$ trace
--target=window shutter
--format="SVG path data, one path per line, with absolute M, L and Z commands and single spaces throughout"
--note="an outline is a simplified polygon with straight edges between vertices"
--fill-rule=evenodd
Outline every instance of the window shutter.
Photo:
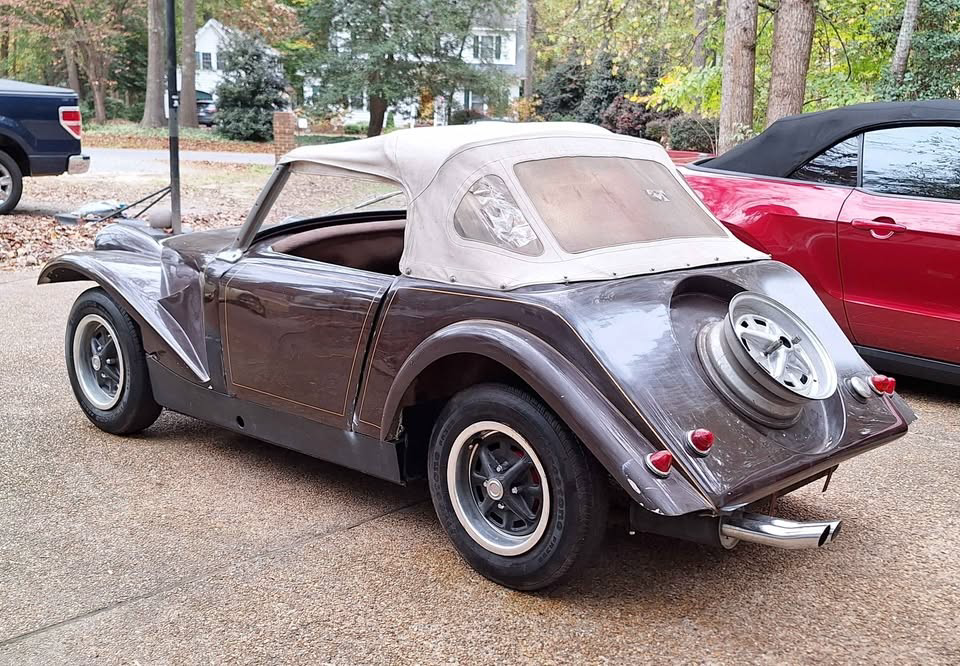
M 479 59 L 480 55 L 480 37 L 477 35 L 473 35 L 473 48 L 472 46 L 473 54 L 473 59 Z
M 500 60 L 501 58 L 502 39 L 501 36 L 496 36 L 495 41 L 495 60 Z

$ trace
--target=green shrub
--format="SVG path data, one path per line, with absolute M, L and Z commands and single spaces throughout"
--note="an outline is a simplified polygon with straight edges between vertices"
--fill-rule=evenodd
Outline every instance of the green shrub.
M 668 137 L 670 120 L 669 118 L 657 118 L 646 123 L 642 134 L 643 138 L 663 144 L 664 139 Z
M 450 117 L 450 125 L 464 125 L 471 121 L 485 119 L 487 116 L 480 112 L 470 109 L 460 109 L 452 113 Z
M 583 99 L 586 85 L 586 74 L 585 69 L 579 61 L 571 58 L 567 61 L 556 65 L 547 71 L 536 87 L 536 96 L 541 100 L 539 112 L 546 121 L 576 120 L 578 110 Z
M 279 59 L 259 37 L 241 33 L 232 33 L 221 48 L 219 56 L 224 72 L 222 81 L 217 87 L 215 95 L 218 99 L 217 124 L 217 133 L 226 138 L 237 140 L 270 141 L 273 137 L 273 113 L 287 107 L 283 96 L 285 84 Z
M 712 153 L 716 151 L 716 141 L 718 133 L 718 123 L 716 119 L 700 117 L 690 114 L 685 114 L 672 119 L 669 126 L 670 147 L 675 150 L 686 150 Z
M 613 60 L 609 54 L 600 54 L 590 67 L 584 90 L 583 98 L 577 108 L 577 116 L 580 121 L 595 124 L 601 124 L 604 113 L 612 103 L 619 99 L 623 99 L 624 83 L 621 78 L 613 74 Z
M 348 124 L 343 127 L 344 134 L 351 135 L 366 135 L 368 131 L 369 125 L 365 123 L 355 123 L 353 124 Z

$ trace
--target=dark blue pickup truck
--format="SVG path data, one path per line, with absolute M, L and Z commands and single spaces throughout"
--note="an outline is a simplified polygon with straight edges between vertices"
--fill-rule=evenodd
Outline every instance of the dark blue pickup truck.
M 82 120 L 76 93 L 70 89 L 38 85 L 0 79 L 0 214 L 13 210 L 21 197 L 24 177 L 55 175 L 66 173 L 84 173 L 89 167 L 89 158 L 81 154 Z

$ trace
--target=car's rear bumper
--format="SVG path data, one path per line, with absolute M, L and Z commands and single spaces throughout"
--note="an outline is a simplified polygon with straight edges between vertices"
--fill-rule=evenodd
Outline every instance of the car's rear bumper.
M 68 158 L 67 167 L 67 174 L 80 174 L 85 173 L 89 170 L 90 164 L 90 157 L 86 155 L 73 155 Z

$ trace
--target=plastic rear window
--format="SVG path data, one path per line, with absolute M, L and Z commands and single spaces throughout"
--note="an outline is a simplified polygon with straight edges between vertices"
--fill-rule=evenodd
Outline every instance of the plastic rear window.
M 516 176 L 546 225 L 564 250 L 569 253 L 579 253 L 614 246 L 679 238 L 722 237 L 726 235 L 720 225 L 707 214 L 664 165 L 653 161 L 618 157 L 562 157 L 518 163 L 515 167 Z

